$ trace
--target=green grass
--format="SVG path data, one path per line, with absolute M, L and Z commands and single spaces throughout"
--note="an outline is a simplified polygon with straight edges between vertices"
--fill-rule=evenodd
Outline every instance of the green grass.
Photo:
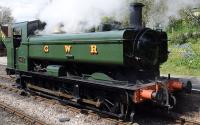
M 188 17 L 183 15 L 182 19 L 175 19 L 171 21 L 166 29 L 168 33 L 168 37 L 170 41 L 169 49 L 170 53 L 167 62 L 161 65 L 161 74 L 167 74 L 169 73 L 175 75 L 185 75 L 196 76 L 200 76 L 200 25 L 194 20 L 189 19 Z
M 200 76 L 200 70 L 199 68 L 197 69 L 188 68 L 187 66 L 178 66 L 174 63 L 172 62 L 167 61 L 169 62 L 167 62 L 161 66 L 161 74 L 166 74 L 179 75 L 194 76 Z
M 199 39 L 197 43 L 190 42 L 184 45 L 180 46 L 171 45 L 169 48 L 170 50 L 169 58 L 168 61 L 161 65 L 161 74 L 167 74 L 169 73 L 175 75 L 185 75 L 196 76 L 200 76 L 200 41 Z

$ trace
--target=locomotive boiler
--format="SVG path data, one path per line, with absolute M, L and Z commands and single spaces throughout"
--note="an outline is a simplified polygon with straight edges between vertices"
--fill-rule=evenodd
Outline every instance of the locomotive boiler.
M 177 103 L 173 93 L 182 91 L 187 92 L 191 92 L 191 82 L 184 83 L 176 79 L 164 78 L 160 78 L 160 73 L 159 66 L 166 61 L 168 57 L 167 35 L 164 31 L 150 29 L 142 26 L 142 8 L 143 4 L 139 3 L 135 3 L 130 5 L 130 27 L 124 29 L 98 32 L 73 34 L 61 34 L 35 35 L 35 31 L 44 29 L 45 24 L 38 20 L 29 22 L 25 22 L 13 24 L 9 30 L 3 32 L 7 34 L 3 41 L 7 49 L 7 74 L 11 75 L 13 74 L 17 75 L 19 79 L 17 81 L 26 92 L 30 92 L 39 93 L 45 96 L 51 97 L 55 97 L 69 104 L 83 107 L 124 119 L 132 120 L 135 113 L 135 107 L 140 104 L 146 101 L 149 101 L 163 107 L 171 108 Z

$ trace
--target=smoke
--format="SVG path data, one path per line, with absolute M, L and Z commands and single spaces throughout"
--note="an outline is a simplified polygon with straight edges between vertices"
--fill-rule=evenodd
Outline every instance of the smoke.
M 103 17 L 111 17 L 118 21 L 123 21 L 127 19 L 128 11 L 128 2 L 136 0 L 36 0 L 32 1 L 24 0 L 8 0 L 1 0 L 0 3 L 1 6 L 5 6 L 11 8 L 13 17 L 15 18 L 16 22 L 25 21 L 30 21 L 35 19 L 39 19 L 47 23 L 46 29 L 45 29 L 44 33 L 49 33 L 53 31 L 56 27 L 61 26 L 62 30 L 66 32 L 81 32 L 94 26 L 98 26 L 100 24 Z M 178 18 L 179 16 L 179 10 L 188 6 L 192 8 L 196 7 L 196 5 L 200 4 L 200 0 L 151 0 L 154 1 L 151 7 L 147 11 L 148 15 L 147 26 L 153 27 L 159 23 L 163 27 L 167 26 L 169 21 L 169 17 L 174 16 Z M 143 3 L 148 5 L 149 0 L 140 0 L 144 2 Z
M 84 31 L 84 30 L 100 24 L 103 17 L 107 16 L 108 17 L 113 17 L 115 20 L 122 21 L 125 15 L 123 14 L 125 10 L 126 4 L 125 0 L 66 0 L 53 0 L 55 1 L 50 1 L 39 13 L 37 17 L 43 21 L 47 22 L 46 32 L 47 31 L 48 32 L 52 30 L 53 28 L 59 24 L 64 24 L 63 30 L 67 32 L 73 32 Z
M 180 18 L 180 13 L 179 13 L 181 9 L 187 8 L 191 8 L 192 9 L 196 7 L 200 7 L 200 0 L 155 0 L 155 2 L 152 8 L 149 13 L 149 21 L 147 25 L 150 27 L 154 27 L 159 24 L 160 25 L 163 27 L 166 27 L 169 22 L 170 17 Z
M 13 13 L 12 13 L 17 22 L 34 20 L 35 19 L 40 19 L 41 21 L 45 21 L 47 24 L 45 31 L 46 33 L 50 33 L 51 32 L 58 26 L 63 25 L 62 29 L 66 32 L 80 32 L 98 25 L 100 24 L 103 17 L 111 17 L 116 20 L 118 21 L 122 21 L 125 17 L 127 10 L 127 4 L 126 0 L 36 0 L 32 1 L 22 0 L 10 0 L 8 5 L 7 0 L 2 0 L 0 3 L 2 6 L 6 6 L 10 8 L 12 8 L 11 9 Z

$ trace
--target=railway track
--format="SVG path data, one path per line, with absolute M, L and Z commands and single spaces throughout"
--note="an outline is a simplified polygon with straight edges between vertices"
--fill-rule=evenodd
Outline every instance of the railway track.
M 101 119 L 110 123 L 113 123 L 115 125 L 131 125 L 134 123 L 127 122 L 123 122 L 125 121 L 110 118 L 104 115 L 97 114 L 94 112 L 90 110 L 85 109 L 81 109 L 71 106 L 67 105 L 63 105 L 59 102 L 56 100 L 54 100 L 40 96 L 39 97 L 37 93 L 35 96 L 29 96 L 29 97 L 34 99 L 35 101 L 40 102 L 44 102 L 52 105 L 56 105 L 61 109 L 66 109 L 66 110 L 74 112 L 78 114 L 79 113 L 86 115 L 90 115 L 95 117 L 99 117 Z M 6 111 L 10 112 L 10 113 L 18 116 L 23 119 L 28 120 L 31 124 L 42 125 L 47 125 L 47 124 L 41 121 L 31 117 L 32 116 L 27 115 L 24 113 L 20 111 L 19 111 L 15 108 L 8 105 L 3 102 L 0 102 L 0 108 L 2 108 Z M 16 93 L 20 95 L 23 91 L 15 87 L 3 85 L 0 82 L 0 90 L 8 91 L 12 93 Z M 7 80 L 10 81 L 10 80 L 6 78 L 3 80 Z M 1 76 L 0 78 L 1 80 Z
M 32 125 L 48 125 L 42 121 L 39 120 L 34 118 L 35 117 L 30 116 L 23 112 L 13 107 L 8 105 L 5 103 L 0 101 L 0 108 L 1 108 L 7 112 L 9 112 L 11 114 L 18 116 L 19 118 L 24 120 Z
M 10 112 L 9 113 L 17 116 L 21 119 L 25 120 L 26 121 L 32 125 L 47 125 L 46 123 L 31 116 L 22 111 L 17 109 L 18 108 L 13 107 L 2 101 L 0 101 L 0 108 L 6 111 L 6 112 Z M 19 95 L 22 91 L 16 88 L 12 87 L 10 87 L 3 85 L 0 84 L 0 89 L 2 90 L 6 90 L 10 92 L 17 93 L 19 93 Z
M 69 110 L 73 112 L 85 114 L 85 115 L 98 116 L 99 118 L 99 114 L 97 114 L 94 112 L 89 110 L 83 109 L 81 109 L 67 105 L 62 105 L 56 100 L 54 100 L 40 96 L 37 96 L 41 94 L 36 94 L 36 96 L 31 96 L 35 101 L 40 102 L 44 102 L 52 105 L 56 105 L 60 108 Z M 46 125 L 47 124 L 43 122 L 23 113 L 24 112 L 19 111 L 15 108 L 8 105 L 3 102 L 0 102 L 0 108 L 4 109 L 4 110 L 9 112 L 12 114 L 16 115 L 32 124 L 42 125 Z M 183 125 L 200 125 L 200 122 L 198 121 L 182 118 L 180 114 L 174 113 L 173 112 L 167 113 L 161 112 L 163 113 L 158 113 L 158 115 L 161 114 L 161 116 L 166 117 L 172 120 L 176 123 Z M 106 116 L 100 116 L 100 118 L 104 119 L 106 121 L 111 122 L 115 125 L 130 125 L 134 123 L 127 122 L 123 122 L 123 121 L 111 118 L 106 118 Z M 11 92 L 20 94 L 23 91 L 17 88 L 16 87 L 3 85 L 0 82 L 0 90 L 5 90 Z M 15 80 L 12 78 L 1 76 L 0 75 L 0 79 L 5 80 L 3 81 L 11 82 Z M 200 90 L 196 90 L 194 88 L 191 93 L 200 94 Z

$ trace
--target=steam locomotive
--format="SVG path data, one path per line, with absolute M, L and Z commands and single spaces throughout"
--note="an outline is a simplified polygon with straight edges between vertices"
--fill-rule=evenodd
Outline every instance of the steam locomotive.
M 167 60 L 168 56 L 168 43 L 167 35 L 165 32 L 148 28 L 142 26 L 142 10 L 143 4 L 139 3 L 130 4 L 130 27 L 122 30 L 115 30 L 98 32 L 74 34 L 61 34 L 39 35 L 35 35 L 35 31 L 44 29 L 45 24 L 38 20 L 29 22 L 25 22 L 13 24 L 8 30 L 3 31 L 6 36 L 3 41 L 7 49 L 7 74 L 10 75 L 16 74 L 19 78 L 17 81 L 26 92 L 34 93 L 38 93 L 41 95 L 58 99 L 72 105 L 79 106 L 120 118 L 132 121 L 135 113 L 135 107 L 147 101 L 154 103 L 159 106 L 163 107 L 172 108 L 176 104 L 175 92 L 191 92 L 191 82 L 184 83 L 178 80 L 169 78 L 164 78 L 160 77 L 160 73 L 159 66 Z

